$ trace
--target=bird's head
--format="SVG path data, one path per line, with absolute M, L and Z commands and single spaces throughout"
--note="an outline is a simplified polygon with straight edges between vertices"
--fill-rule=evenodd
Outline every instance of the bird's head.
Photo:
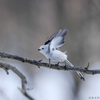
M 48 45 L 44 45 L 40 46 L 41 47 L 37 50 L 40 52 L 45 55 L 48 51 Z

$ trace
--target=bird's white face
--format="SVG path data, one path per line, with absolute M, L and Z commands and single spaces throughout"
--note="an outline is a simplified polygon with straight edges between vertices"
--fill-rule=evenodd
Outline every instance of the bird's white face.
M 46 53 L 47 51 L 48 53 L 48 45 L 44 45 L 40 46 L 41 47 L 37 50 L 40 52 L 45 55 Z

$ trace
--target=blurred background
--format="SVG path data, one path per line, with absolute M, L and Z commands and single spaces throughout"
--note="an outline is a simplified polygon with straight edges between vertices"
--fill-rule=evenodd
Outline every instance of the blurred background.
M 44 62 L 49 62 L 43 55 L 38 52 L 38 48 L 44 43 L 48 36 L 50 36 L 61 29 L 68 29 L 68 33 L 66 37 L 66 44 L 61 47 L 61 51 L 67 51 L 68 59 L 70 61 L 76 66 L 86 67 L 89 61 L 90 63 L 90 69 L 100 69 L 100 0 L 40 0 L 0 0 L 0 52 L 4 52 L 32 59 L 37 60 L 43 59 Z M 27 77 L 28 81 L 28 86 L 34 89 L 27 91 L 35 100 L 89 100 L 93 100 L 100 99 L 100 75 L 93 75 L 83 74 L 85 78 L 85 81 L 80 80 L 77 74 L 73 71 L 60 71 L 52 69 L 45 68 L 43 67 L 39 68 L 36 66 L 9 59 L 0 58 L 0 61 L 3 61 L 13 65 L 18 69 Z M 8 76 L 3 69 L 0 69 L 0 100 L 28 100 L 18 89 L 18 87 L 21 87 L 21 81 L 19 77 L 10 70 Z

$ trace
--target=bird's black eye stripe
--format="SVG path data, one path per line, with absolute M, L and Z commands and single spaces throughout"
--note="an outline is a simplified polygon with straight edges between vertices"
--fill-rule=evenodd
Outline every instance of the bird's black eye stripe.
M 42 50 L 44 49 L 43 47 Z

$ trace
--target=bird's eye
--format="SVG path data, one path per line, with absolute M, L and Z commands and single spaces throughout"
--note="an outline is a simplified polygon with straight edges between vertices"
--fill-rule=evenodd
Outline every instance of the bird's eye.
M 44 48 L 41 49 L 44 50 Z

